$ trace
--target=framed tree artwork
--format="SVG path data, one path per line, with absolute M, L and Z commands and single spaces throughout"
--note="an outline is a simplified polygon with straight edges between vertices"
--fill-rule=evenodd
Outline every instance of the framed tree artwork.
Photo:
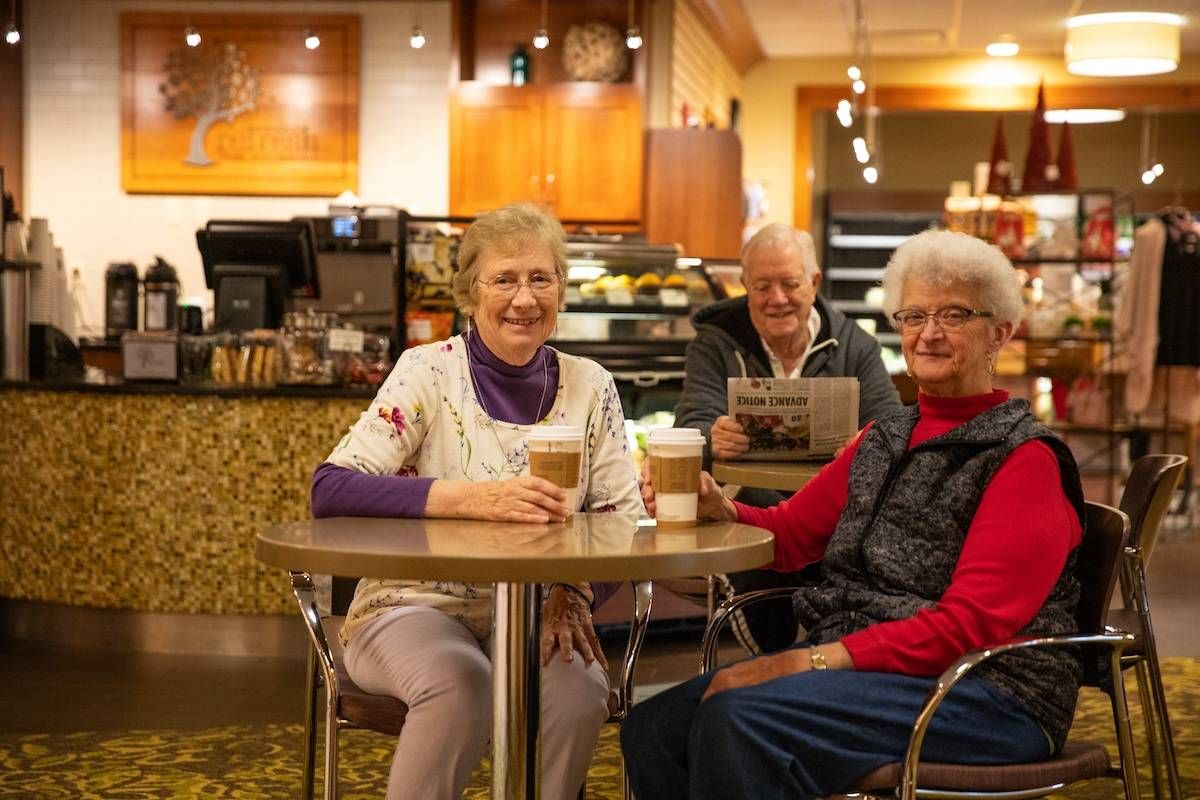
M 355 15 L 253 15 L 128 12 L 121 14 L 122 92 L 122 187 L 129 193 L 334 196 L 346 189 L 358 190 L 359 17 Z M 200 34 L 196 47 L 185 41 L 185 31 Z M 319 47 L 305 46 L 310 35 L 319 39 Z

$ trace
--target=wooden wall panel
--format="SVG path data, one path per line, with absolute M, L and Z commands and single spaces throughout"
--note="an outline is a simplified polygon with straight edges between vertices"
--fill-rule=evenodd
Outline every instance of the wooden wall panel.
M 671 127 L 684 125 L 680 113 L 685 102 L 693 113 L 703 120 L 706 110 L 717 128 L 730 127 L 729 111 L 730 99 L 742 96 L 742 82 L 738 71 L 716 42 L 702 20 L 688 3 L 676 2 L 672 43 L 672 70 L 670 112 Z
M 688 255 L 703 257 L 737 258 L 740 252 L 743 217 L 741 179 L 742 150 L 738 135 L 726 130 L 660 129 L 647 131 L 647 167 L 645 213 L 647 240 L 655 244 L 680 243 Z

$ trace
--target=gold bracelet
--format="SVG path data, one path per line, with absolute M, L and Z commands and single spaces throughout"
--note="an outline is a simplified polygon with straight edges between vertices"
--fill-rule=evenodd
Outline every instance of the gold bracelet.
M 810 647 L 809 652 L 811 668 L 814 670 L 827 670 L 829 666 L 824 655 L 815 647 Z

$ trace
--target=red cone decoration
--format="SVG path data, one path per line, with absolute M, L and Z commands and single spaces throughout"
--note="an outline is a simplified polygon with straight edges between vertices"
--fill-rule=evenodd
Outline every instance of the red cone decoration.
M 1045 105 L 1043 84 L 1039 84 L 1037 102 L 1034 111 L 1034 116 L 1030 130 L 1030 144 L 1022 180 L 1021 190 L 1026 193 L 1053 190 L 1055 177 L 1058 168 L 1050 162 L 1050 151 L 1048 127 L 1044 119 Z
M 1003 128 L 1003 116 L 997 119 L 991 154 L 987 189 L 987 193 L 1007 196 L 1012 194 L 1011 186 L 1012 164 L 1009 160 Z
M 1078 190 L 1078 180 L 1069 123 L 1064 120 L 1061 133 L 1057 155 L 1058 176 L 1055 185 L 1056 190 L 1073 191 Z

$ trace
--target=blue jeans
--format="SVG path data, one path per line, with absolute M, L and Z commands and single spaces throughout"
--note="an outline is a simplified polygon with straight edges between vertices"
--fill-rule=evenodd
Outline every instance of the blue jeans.
M 714 673 L 699 676 L 636 705 L 621 729 L 621 745 L 631 786 L 638 800 L 684 798 L 720 800 L 823 797 L 847 790 L 855 780 L 882 765 L 902 760 L 915 718 L 933 684 L 932 678 L 883 673 L 830 670 L 807 671 L 754 686 L 725 691 L 699 702 Z M 1043 730 L 1016 700 L 1007 697 L 979 679 L 967 678 L 944 700 L 926 735 L 921 757 L 928 761 L 983 765 L 1037 761 L 1051 756 L 1053 747 Z

